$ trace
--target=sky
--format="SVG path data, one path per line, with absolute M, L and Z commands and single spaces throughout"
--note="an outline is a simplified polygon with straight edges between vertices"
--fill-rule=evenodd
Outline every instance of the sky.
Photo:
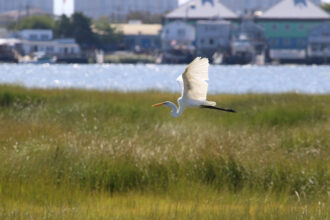
M 55 14 L 60 15 L 64 13 L 65 14 L 69 16 L 73 13 L 74 4 L 74 0 L 55 0 L 54 2 Z M 182 4 L 190 0 L 179 0 L 179 4 Z M 326 2 L 330 3 L 330 0 L 323 0 L 321 1 Z M 65 2 L 64 4 L 62 3 Z M 163 0 L 165 1 L 167 0 Z

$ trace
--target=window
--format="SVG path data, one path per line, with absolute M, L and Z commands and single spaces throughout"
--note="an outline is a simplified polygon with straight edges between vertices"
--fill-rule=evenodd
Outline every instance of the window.
M 277 39 L 273 39 L 271 40 L 270 41 L 270 45 L 275 47 L 278 46 L 279 42 Z
M 284 46 L 288 46 L 287 47 L 291 45 L 291 43 L 290 39 L 285 39 L 283 42 Z
M 185 36 L 185 29 L 178 29 L 178 35 L 183 36 Z
M 37 40 L 37 35 L 35 34 L 31 34 L 29 37 L 30 40 Z
M 209 40 L 209 44 L 212 45 L 214 44 L 214 40 L 212 38 Z
M 299 39 L 298 42 L 298 46 L 302 47 L 306 46 L 305 40 L 301 39 Z
M 318 51 L 318 45 L 316 44 L 312 44 L 311 46 L 311 50 L 314 52 Z
M 290 30 L 291 26 L 289 24 L 285 24 L 284 28 L 286 29 L 284 30 Z
M 44 34 L 42 35 L 41 36 L 41 40 L 48 40 L 49 38 L 49 36 Z
M 323 37 L 329 37 L 329 33 L 327 32 L 322 32 L 321 35 Z
M 278 25 L 277 24 L 273 24 L 272 26 L 272 30 L 277 30 L 278 29 Z

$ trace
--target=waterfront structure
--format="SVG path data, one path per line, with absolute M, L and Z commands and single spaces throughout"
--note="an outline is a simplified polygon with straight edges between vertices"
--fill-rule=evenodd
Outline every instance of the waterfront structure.
M 43 53 L 50 56 L 57 56 L 61 57 L 66 56 L 75 56 L 80 54 L 80 46 L 76 43 L 74 39 L 53 39 L 53 34 L 52 30 L 34 30 L 26 29 L 28 30 L 23 30 L 18 33 L 19 39 L 20 37 L 20 42 L 18 47 L 22 55 L 30 55 L 34 53 Z
M 308 39 L 308 45 L 307 50 L 308 58 L 311 62 L 320 63 L 326 63 L 330 62 L 330 22 L 325 22 L 310 29 Z
M 216 52 L 224 53 L 228 50 L 230 46 L 231 24 L 230 22 L 222 20 L 206 21 L 201 20 L 196 23 L 196 44 L 197 54 L 200 56 L 207 57 L 212 60 L 213 56 Z
M 164 25 L 161 36 L 162 42 L 162 49 L 166 51 L 166 50 L 170 50 L 174 48 L 194 48 L 193 44 L 195 40 L 196 36 L 195 31 L 195 27 L 185 22 L 181 21 L 178 20 Z
M 309 30 L 313 27 L 325 21 L 330 21 L 330 16 L 318 6 L 308 0 L 282 0 L 282 1 L 263 13 L 257 19 L 257 23 L 263 26 L 265 30 L 265 36 L 268 42 L 269 52 L 270 59 L 284 61 L 288 60 L 294 61 L 305 60 L 307 56 L 306 52 Z
M 256 23 L 252 20 L 248 19 L 244 19 L 241 24 L 240 24 L 234 29 L 232 34 L 231 49 L 231 57 L 227 58 L 227 63 L 236 63 L 241 64 L 254 63 L 259 64 L 264 63 L 265 54 L 266 46 L 266 41 L 264 35 L 264 28 Z
M 163 56 L 163 62 L 169 63 L 176 62 L 174 63 L 183 62 L 188 62 L 192 59 L 195 52 L 195 45 L 194 45 L 196 37 L 196 31 L 194 26 L 190 24 L 180 20 L 176 20 L 176 21 L 168 23 L 164 25 L 162 30 L 161 37 Z
M 134 23 L 131 23 L 127 24 L 115 24 L 114 27 L 124 35 L 124 39 L 125 49 L 138 52 L 143 51 L 148 51 L 158 49 L 160 48 L 160 35 L 162 27 L 160 24 L 144 24 Z
M 124 20 L 129 13 L 134 12 L 147 12 L 151 14 L 162 14 L 166 12 L 170 11 L 174 9 L 178 6 L 178 0 L 118 0 L 75 0 L 74 5 L 74 12 L 82 12 L 86 15 L 94 18 L 98 18 L 102 16 L 106 16 L 113 20 Z
M 180 19 L 184 19 L 193 22 L 199 20 L 222 19 L 229 20 L 233 20 L 238 19 L 238 16 L 232 11 L 224 5 L 217 0 L 191 0 L 172 11 L 165 16 L 166 21 L 171 21 Z
M 264 11 L 272 7 L 282 1 L 283 0 L 218 0 L 222 3 L 235 12 L 239 14 L 242 14 L 247 11 Z M 312 0 L 310 1 L 319 6 L 321 4 L 321 0 Z
M 53 8 L 54 3 L 53 0 L 0 0 L 0 14 L 1 12 L 16 11 L 28 11 L 35 8 L 41 9 L 41 10 L 50 14 L 53 14 L 54 6 Z

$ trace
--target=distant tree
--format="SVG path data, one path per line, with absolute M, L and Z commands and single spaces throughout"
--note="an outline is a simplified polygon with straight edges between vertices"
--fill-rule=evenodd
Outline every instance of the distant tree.
M 156 24 L 154 23 L 160 24 L 162 21 L 162 15 L 160 14 L 152 14 L 148 12 L 135 11 L 130 13 L 126 16 L 127 21 L 132 20 L 140 20 L 144 23 L 151 24 Z
M 93 29 L 96 35 L 97 35 L 98 45 L 100 48 L 107 49 L 110 47 L 113 47 L 114 43 L 115 44 L 121 43 L 123 34 L 118 30 L 114 27 L 112 26 L 107 17 L 102 17 L 95 21 L 93 25 Z
M 88 16 L 87 18 L 83 13 L 77 12 L 72 15 L 71 19 L 72 35 L 80 45 L 82 48 L 86 49 L 97 46 L 95 41 L 96 39 L 94 34 L 91 28 L 91 20 Z
M 33 15 L 35 16 L 26 17 L 22 19 L 17 22 L 12 22 L 14 23 L 9 24 L 7 28 L 11 30 L 15 30 L 32 29 L 54 29 L 55 25 L 55 21 L 54 20 L 51 16 L 39 15 Z
M 322 9 L 323 9 L 329 13 L 330 13 L 330 3 L 324 3 L 321 5 Z
M 60 19 L 56 21 L 54 31 L 54 35 L 57 37 L 65 38 L 69 38 L 73 37 L 73 25 L 70 19 L 70 18 L 65 15 L 63 15 L 59 18 Z

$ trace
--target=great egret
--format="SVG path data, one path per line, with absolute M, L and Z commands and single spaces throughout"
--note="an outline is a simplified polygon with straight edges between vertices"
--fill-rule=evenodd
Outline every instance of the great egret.
M 235 113 L 235 110 L 215 107 L 216 106 L 216 102 L 206 100 L 207 95 L 208 83 L 205 81 L 208 80 L 208 72 L 209 62 L 207 58 L 198 57 L 192 61 L 185 70 L 183 74 L 178 77 L 177 80 L 179 84 L 182 89 L 182 94 L 178 101 L 179 108 L 173 103 L 169 101 L 161 102 L 163 103 L 154 104 L 153 107 L 164 106 L 172 108 L 171 114 L 173 117 L 177 117 L 181 115 L 186 108 L 191 107 L 198 107 L 218 110 Z

